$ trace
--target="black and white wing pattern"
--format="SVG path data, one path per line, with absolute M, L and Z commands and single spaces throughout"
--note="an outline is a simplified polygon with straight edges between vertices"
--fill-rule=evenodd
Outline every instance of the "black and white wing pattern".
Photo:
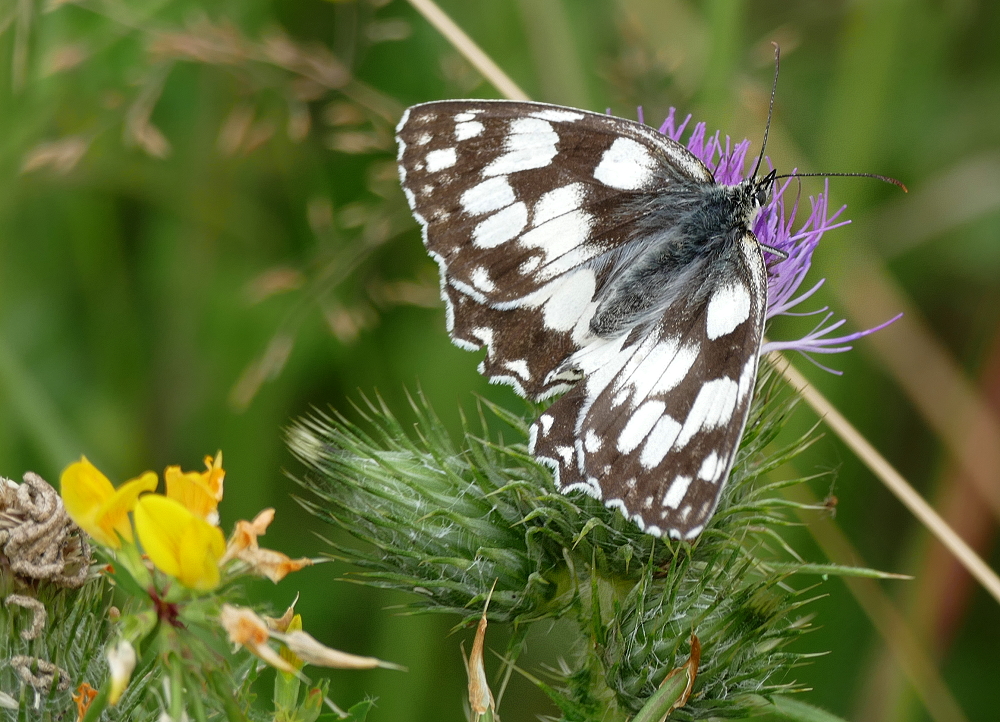
M 494 382 L 509 383 L 521 394 L 536 401 L 567 390 L 531 427 L 531 453 L 552 467 L 560 491 L 581 490 L 617 508 L 649 533 L 689 539 L 700 533 L 714 510 L 733 461 L 747 417 L 765 319 L 766 276 L 762 253 L 749 227 L 761 202 L 761 184 L 752 178 L 736 186 L 719 186 L 703 163 L 676 142 L 639 123 L 560 106 L 512 101 L 441 101 L 408 108 L 397 128 L 401 183 L 414 214 L 423 227 L 425 245 L 440 267 L 449 334 L 464 349 L 488 348 L 480 370 Z

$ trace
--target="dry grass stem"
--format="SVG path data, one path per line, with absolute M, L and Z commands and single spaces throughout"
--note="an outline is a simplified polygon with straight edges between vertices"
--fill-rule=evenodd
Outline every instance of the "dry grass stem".
M 836 286 L 837 297 L 861 328 L 875 317 L 886 318 L 888 308 L 905 314 L 895 325 L 869 339 L 872 348 L 928 424 L 969 477 L 996 518 L 1000 520 L 1000 486 L 995 482 L 1000 475 L 1000 418 L 965 375 L 958 361 L 931 329 L 922 312 L 879 263 L 866 253 L 852 252 L 852 258 L 858 261 L 856 268 Z
M 923 704 L 930 718 L 935 722 L 968 722 L 968 719 L 941 675 L 924 643 L 907 622 L 903 615 L 875 580 L 844 577 L 843 581 L 852 595 L 871 620 L 892 657 Z M 836 564 L 864 565 L 860 555 L 836 524 L 827 518 L 799 510 L 798 515 L 804 521 L 826 557 Z M 802 504 L 815 506 L 820 503 L 803 484 L 787 489 L 788 497 Z
M 464 58 L 468 61 L 495 87 L 507 98 L 515 100 L 530 100 L 529 96 L 500 69 L 465 32 L 460 29 L 432 0 L 409 0 L 416 10 L 447 39 Z
M 911 512 L 959 561 L 1000 604 L 1000 578 L 961 538 L 943 519 L 845 418 L 830 402 L 779 354 L 770 354 L 767 359 L 801 395 L 806 402 L 822 417 L 825 422 Z

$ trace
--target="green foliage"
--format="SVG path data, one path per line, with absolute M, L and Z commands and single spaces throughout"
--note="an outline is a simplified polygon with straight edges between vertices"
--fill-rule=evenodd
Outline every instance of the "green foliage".
M 247 519 L 266 504 L 279 507 L 268 544 L 299 554 L 314 554 L 310 533 L 322 526 L 289 503 L 281 468 L 295 463 L 275 431 L 314 404 L 336 406 L 356 421 L 346 399 L 360 389 L 382 388 L 388 406 L 410 421 L 400 389 L 418 379 L 451 431 L 457 428 L 454 399 L 474 390 L 507 404 L 511 396 L 477 377 L 472 357 L 449 346 L 436 300 L 435 271 L 398 194 L 387 135 L 399 109 L 411 103 L 446 97 L 492 97 L 496 93 L 405 0 L 90 1 L 8 0 L 0 9 L 0 453 L 7 476 L 32 468 L 50 479 L 83 452 L 117 478 L 225 449 L 235 492 L 224 501 L 224 516 Z M 991 2 L 756 3 L 635 0 L 440 0 L 441 7 L 534 98 L 632 117 L 638 104 L 653 123 L 673 104 L 739 137 L 760 138 L 771 79 L 771 40 L 782 43 L 783 61 L 769 151 L 779 169 L 888 172 L 911 186 L 909 197 L 867 181 L 833 180 L 833 202 L 848 202 L 856 223 L 816 256 L 829 281 L 814 298 L 852 316 L 851 328 L 890 317 L 901 308 L 870 288 L 865 258 L 881 258 L 877 271 L 909 296 L 915 314 L 970 377 L 993 378 L 1000 313 L 1000 219 L 992 193 L 1000 133 L 1000 14 Z M 376 674 L 331 681 L 335 699 L 379 696 L 372 720 L 440 722 L 460 693 L 458 654 L 434 617 L 413 620 L 406 640 L 378 614 L 356 615 L 389 602 L 365 589 L 331 582 L 333 564 L 304 573 L 302 582 L 253 589 L 280 610 L 301 590 L 300 608 L 331 644 L 344 634 L 388 660 L 407 655 L 412 672 L 403 679 Z M 843 378 L 812 375 L 826 394 L 920 490 L 950 483 L 944 453 L 915 408 L 949 410 L 926 395 L 942 387 L 919 376 L 920 356 L 900 335 L 890 345 L 904 358 L 909 387 L 902 392 L 872 350 L 835 357 Z M 815 690 L 805 697 L 841 711 L 908 722 L 924 718 L 899 679 L 886 681 L 884 649 L 863 612 L 842 586 L 830 583 L 812 609 L 824 622 L 802 647 L 833 651 L 796 676 Z M 837 467 L 838 523 L 871 564 L 916 572 L 926 547 L 911 518 L 831 435 L 795 461 L 802 474 Z M 927 575 L 919 610 L 947 597 L 946 615 L 934 618 L 943 668 L 970 720 L 993 716 L 1000 630 L 991 602 Z M 350 83 L 320 92 L 299 73 L 261 60 L 264 40 L 278 36 L 312 59 L 338 61 Z M 205 38 L 212 27 L 254 53 L 230 62 L 220 55 L 166 56 L 158 39 Z M 172 153 L 161 160 L 133 141 L 143 117 L 167 139 Z M 796 549 L 811 548 L 806 530 L 787 529 Z M 815 421 L 805 412 L 788 424 L 793 437 Z M 820 185 L 804 180 L 804 195 Z
M 86 683 L 96 690 L 101 688 L 109 672 L 104 652 L 113 626 L 109 612 L 111 607 L 108 589 L 102 580 L 92 580 L 76 591 L 44 583 L 35 590 L 35 596 L 47 610 L 47 621 L 38 639 L 24 640 L 20 633 L 31 626 L 32 611 L 17 607 L 0 604 L 0 629 L 5 630 L 0 636 L 0 659 L 7 660 L 17 656 L 25 656 L 52 663 L 68 673 L 68 679 L 58 679 L 46 688 L 24 684 L 8 662 L 0 666 L 0 689 L 15 697 L 19 703 L 19 710 L 0 709 L 0 719 L 12 721 L 26 718 L 46 722 L 65 719 L 76 714 L 72 695 L 81 683 Z M 159 712 L 147 699 L 152 679 L 148 665 L 135 671 L 131 685 L 116 708 L 109 708 L 101 719 L 111 721 L 123 720 L 150 721 L 158 719 Z M 37 673 L 37 665 L 30 668 Z
M 311 512 L 349 532 L 360 544 L 335 544 L 337 556 L 361 568 L 347 577 L 361 583 L 414 594 L 413 609 L 463 615 L 467 624 L 477 618 L 495 581 L 487 618 L 512 625 L 514 632 L 505 654 L 514 663 L 529 625 L 569 618 L 579 632 L 571 660 L 544 688 L 568 721 L 626 719 L 644 706 L 666 674 L 687 659 L 692 632 L 702 641 L 701 662 L 691 700 L 672 718 L 741 717 L 767 709 L 769 698 L 798 689 L 787 673 L 807 657 L 787 647 L 810 626 L 800 609 L 809 599 L 809 589 L 800 589 L 791 576 L 809 568 L 783 545 L 776 530 L 787 524 L 788 503 L 777 491 L 793 482 L 767 482 L 764 475 L 800 452 L 809 442 L 808 437 L 775 452 L 769 449 L 794 403 L 766 371 L 759 380 L 756 399 L 734 470 L 712 522 L 693 544 L 654 538 L 591 497 L 556 493 L 549 471 L 532 459 L 525 448 L 526 422 L 496 406 L 483 404 L 513 428 L 514 443 L 501 434 L 488 436 L 484 412 L 455 443 L 421 396 L 411 404 L 417 420 L 410 433 L 381 401 L 367 401 L 359 411 L 366 421 L 363 427 L 339 415 L 313 415 L 292 427 L 287 435 L 293 451 L 313 472 L 302 481 L 319 499 L 301 501 Z

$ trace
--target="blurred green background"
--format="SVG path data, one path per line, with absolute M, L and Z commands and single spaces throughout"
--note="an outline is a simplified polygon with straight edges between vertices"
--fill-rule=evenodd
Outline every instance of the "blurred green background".
M 396 181 L 392 127 L 407 104 L 449 97 L 497 97 L 497 92 L 405 1 L 4 0 L 0 13 L 0 472 L 16 478 L 28 468 L 55 482 L 63 466 L 84 453 L 116 482 L 173 463 L 200 468 L 202 456 L 223 449 L 227 468 L 223 526 L 273 505 L 279 513 L 264 543 L 293 555 L 319 555 L 330 533 L 294 504 L 296 464 L 283 444 L 283 431 L 294 418 L 327 405 L 352 415 L 351 400 L 376 390 L 406 419 L 405 389 L 420 386 L 453 429 L 476 392 L 520 410 L 508 389 L 488 386 L 475 372 L 477 357 L 450 346 L 437 296 L 436 266 L 426 257 Z M 845 375 L 832 376 L 799 359 L 797 365 L 996 568 L 1000 488 L 1000 6 L 995 0 L 886 1 L 442 0 L 441 5 L 532 98 L 634 117 L 640 104 L 649 123 L 658 123 L 672 104 L 738 139 L 761 141 L 773 69 L 771 40 L 782 46 L 782 66 L 768 152 L 780 170 L 873 172 L 896 176 L 912 189 L 908 195 L 877 181 L 833 179 L 833 204 L 847 203 L 853 225 L 829 234 L 817 255 L 813 278 L 828 277 L 816 306 L 828 304 L 857 331 L 904 311 L 904 320 L 829 362 Z M 834 472 L 813 483 L 816 497 L 836 496 L 838 539 L 823 514 L 808 518 L 824 548 L 803 528 L 788 534 L 802 554 L 913 574 L 916 580 L 849 587 L 833 579 L 816 587 L 815 625 L 800 648 L 831 653 L 796 671 L 809 700 L 853 720 L 996 720 L 1000 672 L 1000 609 L 941 550 L 847 449 L 828 433 L 784 475 Z M 333 673 L 332 697 L 344 706 L 371 694 L 380 698 L 371 720 L 462 720 L 463 673 L 454 619 L 400 616 L 389 607 L 408 601 L 337 580 L 349 568 L 332 562 L 250 590 L 281 610 L 299 591 L 306 628 L 329 645 L 406 664 L 411 672 Z M 500 709 L 506 720 L 526 720 L 550 709 L 523 682 Z M 537 641 L 524 664 L 556 664 L 560 650 L 557 632 Z M 812 328 L 809 319 L 775 324 L 768 334 L 779 339 Z M 803 407 L 789 433 L 803 432 L 817 419 Z M 822 189 L 820 179 L 806 179 L 804 194 Z

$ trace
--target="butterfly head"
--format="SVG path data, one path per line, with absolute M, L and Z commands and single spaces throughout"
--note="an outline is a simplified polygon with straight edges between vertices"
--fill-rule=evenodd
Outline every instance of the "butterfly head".
M 775 178 L 777 174 L 776 170 L 772 170 L 764 177 L 760 179 L 752 178 L 753 188 L 753 200 L 758 211 L 766 206 L 770 201 Z
M 752 210 L 749 220 L 749 228 L 753 229 L 758 216 L 771 201 L 776 178 L 778 177 L 776 170 L 771 170 L 767 175 L 758 179 L 754 174 L 743 182 L 749 186 L 750 203 Z M 787 258 L 788 254 L 782 250 L 763 243 L 758 239 L 758 243 L 764 251 L 783 260 Z
M 740 210 L 740 214 L 745 223 L 752 229 L 758 217 L 765 207 L 771 202 L 776 171 L 772 170 L 765 177 L 750 176 L 732 188 L 737 206 Z

